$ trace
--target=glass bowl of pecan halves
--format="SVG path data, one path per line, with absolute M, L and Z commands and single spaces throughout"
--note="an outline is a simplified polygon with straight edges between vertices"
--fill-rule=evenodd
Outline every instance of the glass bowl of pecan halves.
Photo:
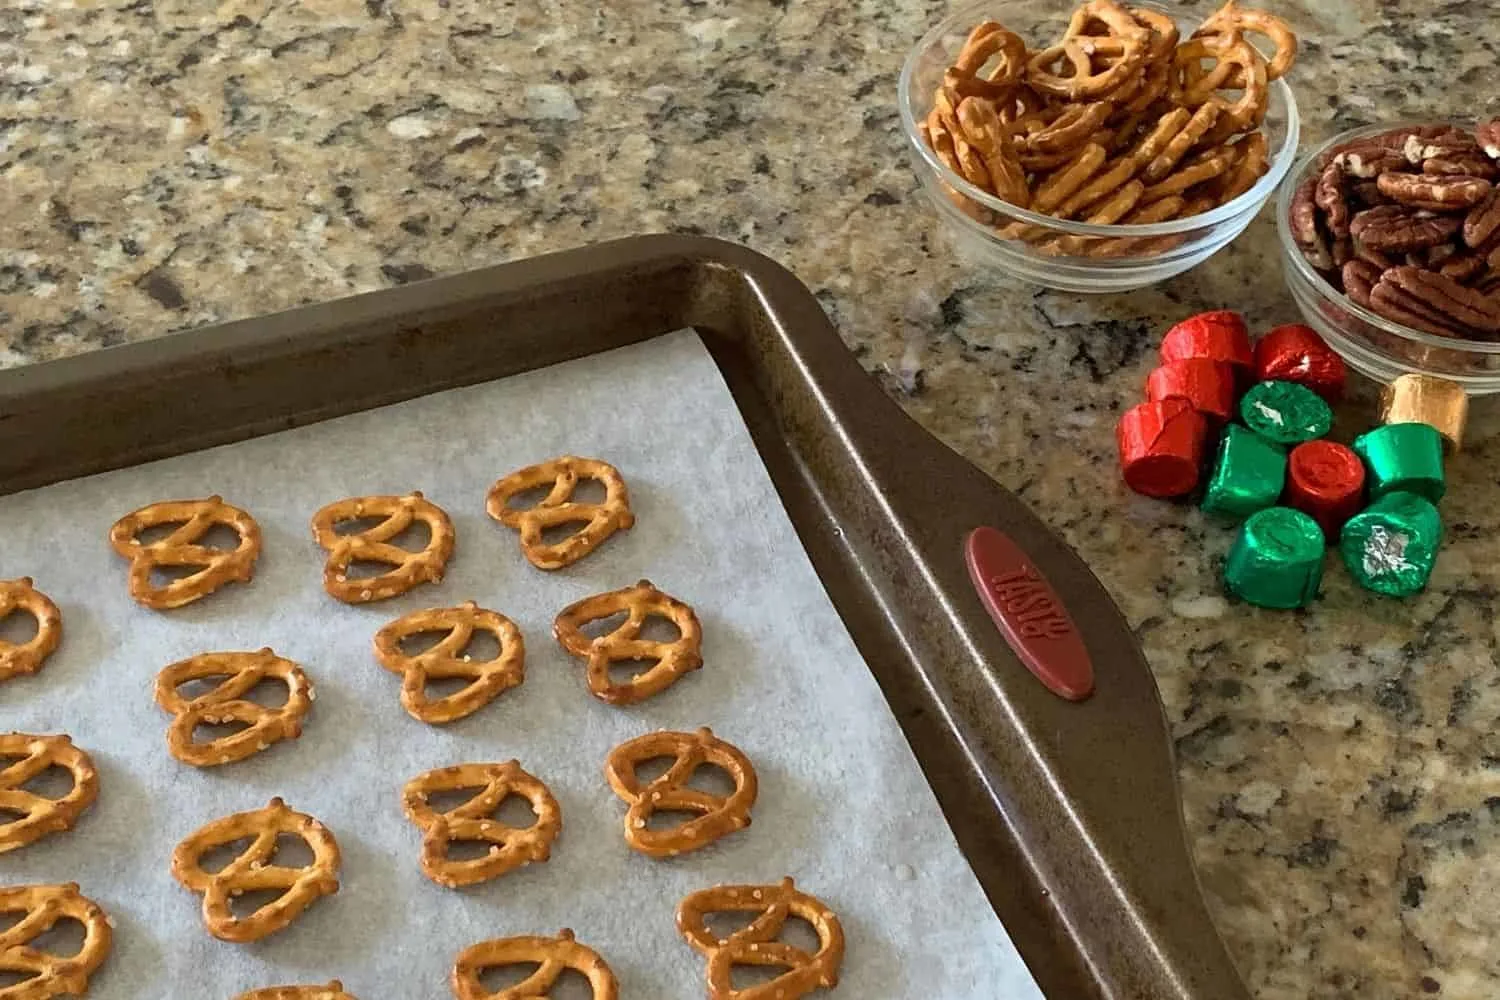
M 1305 317 L 1357 370 L 1384 382 L 1409 372 L 1429 373 L 1458 381 L 1475 394 L 1500 391 L 1500 119 L 1479 124 L 1454 122 L 1400 123 L 1366 127 L 1343 133 L 1305 155 L 1282 187 L 1277 210 L 1287 284 Z
M 1110 292 L 1142 287 L 1189 270 L 1240 235 L 1275 190 L 1295 159 L 1300 119 L 1285 76 L 1296 58 L 1297 37 L 1281 19 L 1233 0 L 1206 17 L 1183 19 L 1154 3 L 1085 0 L 988 0 L 963 7 L 927 34 L 908 57 L 900 81 L 901 114 L 915 169 L 935 209 L 970 258 L 1027 282 L 1077 292 Z

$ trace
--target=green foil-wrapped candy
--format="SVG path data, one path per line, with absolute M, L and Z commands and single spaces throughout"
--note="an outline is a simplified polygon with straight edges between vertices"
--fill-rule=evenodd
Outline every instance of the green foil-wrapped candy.
M 1362 587 L 1389 596 L 1411 596 L 1421 591 L 1429 579 L 1441 541 L 1441 519 L 1436 507 L 1425 498 L 1416 494 L 1398 491 L 1386 494 L 1345 524 L 1340 539 L 1340 553 L 1350 573 Z
M 1443 497 L 1446 487 L 1443 463 L 1443 437 L 1437 429 L 1425 423 L 1391 423 L 1363 434 L 1354 441 L 1353 449 L 1367 466 L 1370 493 L 1375 499 L 1396 491 L 1418 494 L 1435 504 Z
M 1283 490 L 1287 469 L 1288 459 L 1284 448 L 1244 427 L 1232 424 L 1226 426 L 1220 441 L 1201 507 L 1207 512 L 1239 520 L 1275 505 Z
M 1252 386 L 1241 399 L 1240 414 L 1246 425 L 1269 440 L 1288 446 L 1323 437 L 1331 429 L 1333 418 L 1331 407 L 1318 394 L 1300 384 L 1282 381 L 1265 381 Z
M 1310 516 L 1289 507 L 1272 507 L 1251 515 L 1241 527 L 1226 560 L 1224 578 L 1226 590 L 1248 602 L 1265 608 L 1288 609 L 1306 606 L 1318 595 L 1322 577 L 1325 543 L 1321 528 Z

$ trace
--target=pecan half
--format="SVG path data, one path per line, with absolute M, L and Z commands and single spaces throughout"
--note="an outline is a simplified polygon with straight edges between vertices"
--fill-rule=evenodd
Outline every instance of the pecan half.
M 1481 178 L 1462 176 L 1432 176 L 1393 171 L 1379 175 L 1377 182 L 1381 191 L 1398 202 L 1415 207 L 1438 211 L 1444 211 L 1467 208 L 1480 202 L 1492 189 L 1490 182 Z
M 1416 135 L 1408 135 L 1402 147 L 1401 151 L 1406 160 L 1414 166 L 1419 166 L 1431 159 L 1451 158 L 1479 152 L 1478 144 L 1472 137 L 1459 131 L 1430 138 L 1426 138 Z
M 1368 308 L 1386 318 L 1407 326 L 1440 336 L 1466 338 L 1467 332 L 1453 321 L 1432 310 L 1419 300 L 1382 279 L 1371 291 Z
M 1476 148 L 1472 152 L 1452 155 L 1428 158 L 1422 162 L 1423 173 L 1429 175 L 1460 175 L 1478 177 L 1493 181 L 1500 173 L 1500 169 Z
M 1344 173 L 1338 163 L 1329 165 L 1321 174 L 1316 185 L 1314 199 L 1316 206 L 1323 211 L 1328 230 L 1335 237 L 1345 237 L 1349 235 L 1350 216 L 1344 188 Z
M 1350 223 L 1350 231 L 1359 244 L 1377 251 L 1400 254 L 1435 246 L 1451 238 L 1462 224 L 1458 218 L 1442 216 L 1426 216 L 1398 204 L 1367 209 L 1356 214 Z
M 1439 273 L 1460 283 L 1466 284 L 1472 281 L 1484 272 L 1487 268 L 1486 262 L 1481 258 L 1465 253 L 1456 253 L 1441 263 L 1438 269 Z
M 1344 264 L 1341 273 L 1345 293 L 1358 304 L 1367 307 L 1371 307 L 1371 292 L 1380 279 L 1383 268 L 1366 260 L 1357 257 Z
M 1392 199 L 1380 192 L 1378 184 L 1375 180 L 1357 180 L 1352 184 L 1348 186 L 1352 200 L 1362 207 L 1370 207 L 1393 203 Z
M 1500 160 L 1500 119 L 1495 119 L 1478 126 L 1475 131 L 1475 137 L 1477 142 L 1486 155 L 1493 159 Z
M 1409 165 L 1400 152 L 1372 142 L 1367 142 L 1348 147 L 1333 157 L 1330 165 L 1339 166 L 1350 176 L 1363 179 L 1372 179 L 1387 171 L 1404 169 Z
M 1353 247 L 1355 257 L 1364 260 L 1383 271 L 1388 268 L 1397 266 L 1392 257 L 1380 251 L 1369 247 L 1359 240 L 1355 238 Z
M 1416 299 L 1434 311 L 1462 325 L 1487 334 L 1500 334 L 1500 304 L 1474 289 L 1469 288 L 1441 274 L 1413 267 L 1403 266 L 1391 270 L 1382 275 L 1381 284 L 1390 284 Z
M 1485 199 L 1470 209 L 1463 223 L 1463 238 L 1465 243 L 1472 248 L 1482 247 L 1500 228 L 1500 189 L 1493 189 Z

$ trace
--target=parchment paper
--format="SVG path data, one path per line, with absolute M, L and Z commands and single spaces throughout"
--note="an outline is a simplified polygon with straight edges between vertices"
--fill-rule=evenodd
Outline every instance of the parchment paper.
M 459 949 L 485 938 L 572 929 L 616 970 L 625 1000 L 703 997 L 703 962 L 674 931 L 674 906 L 688 892 L 722 882 L 774 882 L 787 873 L 840 914 L 849 942 L 838 998 L 1041 998 L 955 843 L 887 705 L 815 576 L 717 370 L 696 335 L 683 332 L 636 347 L 218 449 L 0 499 L 0 578 L 30 575 L 64 610 L 64 644 L 39 675 L 0 685 L 0 729 L 70 733 L 101 768 L 101 798 L 75 829 L 0 858 L 0 884 L 74 880 L 116 920 L 115 949 L 88 994 L 97 1000 L 229 998 L 250 987 L 340 979 L 362 1000 L 448 998 L 447 973 Z M 202 926 L 198 898 L 171 879 L 167 860 L 179 839 L 215 817 L 262 806 L 275 794 L 328 824 L 343 849 L 342 891 L 316 903 L 287 930 L 249 947 L 217 942 Z M 551 860 L 461 892 L 436 887 L 418 869 L 419 832 L 401 814 L 398 791 L 407 779 L 437 765 L 516 758 L 553 789 L 565 822 Z M 752 828 L 701 852 L 663 863 L 630 852 L 621 836 L 623 808 L 601 775 L 610 748 L 649 729 L 709 726 L 751 756 L 762 782 Z M 166 715 L 151 700 L 153 677 L 164 665 L 200 652 L 267 646 L 305 666 L 319 693 L 302 735 L 243 762 L 203 771 L 176 762 L 165 750 Z M 527 681 L 466 720 L 440 729 L 411 720 L 398 705 L 399 680 L 375 664 L 370 639 L 381 625 L 416 608 L 454 605 L 468 598 L 509 615 L 526 635 Z M 657 698 L 628 710 L 608 707 L 587 694 L 581 666 L 550 639 L 554 613 L 576 599 L 645 578 L 694 606 L 703 623 L 705 667 Z M 169 614 L 142 610 L 126 595 L 125 566 L 105 541 L 112 520 L 147 502 L 218 494 L 254 514 L 266 539 L 254 580 Z M 310 541 L 310 514 L 339 497 L 419 490 L 447 510 L 457 526 L 457 550 L 444 582 L 358 609 L 329 599 L 319 586 L 323 553 Z M 639 522 L 569 570 L 544 574 L 523 561 L 515 534 L 485 517 L 485 490 L 505 472 L 565 452 L 605 458 L 624 472 Z

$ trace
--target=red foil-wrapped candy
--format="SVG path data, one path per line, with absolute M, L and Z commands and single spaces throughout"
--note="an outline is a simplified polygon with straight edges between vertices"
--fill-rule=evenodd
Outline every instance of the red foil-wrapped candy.
M 1253 365 L 1253 354 L 1247 327 L 1244 320 L 1236 311 L 1222 310 L 1199 314 L 1182 321 L 1169 329 L 1162 341 L 1160 352 L 1164 362 L 1188 359 L 1205 359 L 1233 365 L 1237 370 L 1237 376 L 1248 381 Z
M 1125 412 L 1116 428 L 1122 476 L 1130 489 L 1147 496 L 1162 498 L 1182 496 L 1192 491 L 1198 482 L 1208 430 L 1207 419 L 1185 399 L 1173 398 L 1143 403 Z
M 1237 401 L 1235 369 L 1230 365 L 1204 358 L 1190 358 L 1165 363 L 1150 373 L 1147 380 L 1147 395 L 1150 400 L 1157 401 L 1174 398 L 1184 399 L 1191 403 L 1194 409 L 1221 425 L 1233 418 Z
M 1337 541 L 1344 523 L 1363 509 L 1366 476 L 1364 463 L 1350 448 L 1332 441 L 1321 439 L 1304 442 L 1293 449 L 1289 455 L 1285 503 L 1311 516 L 1322 528 L 1326 539 Z
M 1259 340 L 1254 346 L 1254 373 L 1258 381 L 1276 380 L 1294 382 L 1314 391 L 1331 404 L 1342 398 L 1348 372 L 1343 360 L 1316 331 L 1306 325 L 1292 324 L 1274 328 Z

